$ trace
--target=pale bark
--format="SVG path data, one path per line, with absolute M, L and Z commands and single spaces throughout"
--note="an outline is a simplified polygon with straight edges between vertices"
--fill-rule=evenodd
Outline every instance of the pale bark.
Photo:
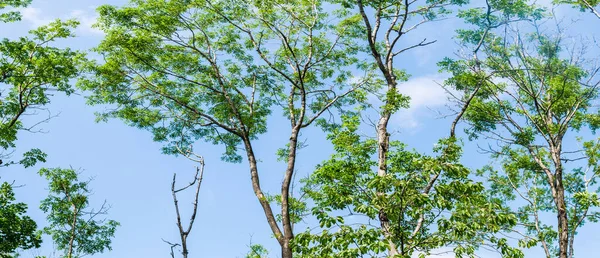
M 271 229 L 274 234 L 274 236 L 282 247 L 284 243 L 283 235 L 277 223 L 276 219 L 269 202 L 263 192 L 260 183 L 260 178 L 258 172 L 257 162 L 250 139 L 244 138 L 244 144 L 247 156 L 247 159 L 249 163 L 252 186 L 254 192 L 262 207 L 266 217 L 268 223 Z
M 419 47 L 426 46 L 435 42 L 425 39 L 419 43 L 399 50 L 395 50 L 397 44 L 402 36 L 416 28 L 429 20 L 425 19 L 421 21 L 409 28 L 405 29 L 409 16 L 416 14 L 420 11 L 438 7 L 439 3 L 432 3 L 424 7 L 421 7 L 411 11 L 409 7 L 417 1 L 412 1 L 404 0 L 396 8 L 395 13 L 390 20 L 386 20 L 382 22 L 382 18 L 383 7 L 375 7 L 373 20 L 370 19 L 367 13 L 365 3 L 361 0 L 357 0 L 356 2 L 365 27 L 366 35 L 370 53 L 382 75 L 385 79 L 386 87 L 386 93 L 396 93 L 398 85 L 397 77 L 394 73 L 394 58 L 399 54 L 411 49 Z M 393 111 L 384 109 L 380 112 L 380 116 L 376 126 L 378 147 L 377 166 L 377 175 L 383 177 L 388 174 L 387 167 L 388 154 L 390 147 L 388 125 Z M 400 252 L 394 241 L 394 237 L 391 231 L 391 223 L 384 209 L 380 207 L 379 214 L 380 227 L 388 245 L 388 256 L 393 257 L 397 255 L 404 255 L 404 249 L 401 245 Z M 384 32 L 382 38 L 378 39 L 382 24 L 389 22 Z M 424 223 L 420 217 L 414 232 L 418 232 Z M 385 49 L 381 53 L 377 47 L 378 43 L 385 43 Z M 387 107 L 397 103 L 392 103 L 386 98 L 383 102 L 383 106 Z M 376 195 L 381 196 L 387 194 L 382 192 L 377 192 Z M 438 177 L 433 177 L 433 183 Z

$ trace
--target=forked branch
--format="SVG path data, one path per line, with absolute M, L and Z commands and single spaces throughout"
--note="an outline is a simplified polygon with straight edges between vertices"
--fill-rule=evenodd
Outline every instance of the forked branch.
M 187 238 L 191 231 L 196 218 L 198 205 L 199 194 L 204 172 L 204 161 L 203 157 L 193 154 L 197 158 L 192 160 L 199 162 L 200 166 L 196 167 L 196 172 L 193 180 L 186 185 L 180 188 L 176 188 L 176 172 L 173 176 L 171 187 L 171 191 L 175 208 L 176 215 L 177 221 L 177 225 L 180 235 L 181 243 L 171 243 L 167 241 L 163 240 L 165 242 L 169 244 L 171 249 L 171 257 L 175 258 L 173 250 L 176 246 L 180 245 L 182 249 L 181 253 L 182 253 L 183 258 L 187 258 L 189 253 L 187 245 Z M 178 193 L 191 187 L 195 186 L 195 191 L 194 200 L 192 204 L 192 214 L 187 225 L 184 226 L 181 218 L 181 214 L 179 206 L 179 202 L 177 196 Z

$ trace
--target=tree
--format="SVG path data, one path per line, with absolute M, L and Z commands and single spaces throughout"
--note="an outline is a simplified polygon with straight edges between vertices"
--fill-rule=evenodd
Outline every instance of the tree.
M 8 0 L 0 2 L 0 10 L 2 10 L 8 7 L 11 8 L 25 7 L 29 5 L 30 4 L 32 0 Z M 21 14 L 17 11 L 9 11 L 7 12 L 1 12 L 0 15 L 0 22 L 5 22 L 3 23 L 17 21 L 21 19 Z
M 21 249 L 39 248 L 42 241 L 40 232 L 37 231 L 37 223 L 24 213 L 27 211 L 27 205 L 23 203 L 14 203 L 15 197 L 12 186 L 9 183 L 5 182 L 0 187 L 0 257 L 13 257 L 14 250 Z
M 40 208 L 48 214 L 47 218 L 49 225 L 43 229 L 44 233 L 49 234 L 54 241 L 58 250 L 64 252 L 62 257 L 69 258 L 75 258 L 93 254 L 105 251 L 106 249 L 111 250 L 111 243 L 115 233 L 116 228 L 120 224 L 113 220 L 99 219 L 98 217 L 106 214 L 109 208 L 106 206 L 106 202 L 97 210 L 89 209 L 89 201 L 90 191 L 88 188 L 88 182 L 82 182 L 78 180 L 76 172 L 72 169 L 59 169 L 61 168 L 49 169 L 44 168 L 39 171 L 39 174 L 49 180 L 49 196 L 41 202 Z
M 347 27 L 328 24 L 329 17 L 321 1 L 245 1 L 133 0 L 129 6 L 121 8 L 106 6 L 100 7 L 99 27 L 108 35 L 95 50 L 104 57 L 103 64 L 90 64 L 90 76 L 80 82 L 80 87 L 91 92 L 90 104 L 111 104 L 115 108 L 103 114 L 101 118 L 115 117 L 125 120 L 128 124 L 151 131 L 156 141 L 167 142 L 164 152 L 174 154 L 177 146 L 188 146 L 200 139 L 225 146 L 224 161 L 240 162 L 239 147 L 245 151 L 254 192 L 261 205 L 270 228 L 281 247 L 283 258 L 293 257 L 290 244 L 294 236 L 290 210 L 290 188 L 295 168 L 298 144 L 301 131 L 312 124 L 330 109 L 352 104 L 352 99 L 363 97 L 358 90 L 364 83 L 350 81 L 352 68 L 360 68 L 352 42 L 345 37 Z M 267 131 L 267 119 L 274 110 L 283 114 L 290 126 L 287 148 L 283 152 L 286 162 L 281 190 L 281 224 L 277 222 L 276 215 L 260 184 L 258 158 L 254 151 L 254 144 L 260 135 Z
M 421 25 L 436 19 L 440 15 L 448 13 L 446 6 L 463 4 L 467 1 L 458 0 L 424 1 L 367 1 L 357 0 L 355 1 L 339 1 L 343 7 L 353 10 L 358 9 L 358 13 L 353 13 L 344 21 L 353 25 L 356 31 L 355 38 L 361 42 L 366 42 L 363 51 L 372 58 L 371 63 L 377 72 L 375 83 L 384 87 L 384 93 L 378 98 L 383 102 L 376 127 L 377 133 L 377 176 L 386 178 L 387 172 L 388 153 L 390 148 L 388 125 L 391 116 L 403 107 L 407 107 L 409 99 L 398 92 L 398 84 L 408 79 L 408 75 L 403 71 L 395 66 L 395 62 L 403 52 L 435 43 L 435 40 L 424 39 L 418 43 L 407 46 L 402 46 L 403 41 L 407 34 L 416 29 Z M 391 227 L 383 208 L 379 212 L 381 230 L 388 241 L 388 250 L 390 256 L 398 255 L 399 251 L 392 239 Z M 414 17 L 422 17 L 415 22 Z M 382 196 L 386 194 L 381 192 L 377 194 Z
M 427 156 L 406 149 L 405 145 L 397 141 L 391 141 L 386 164 L 387 175 L 383 177 L 376 174 L 372 168 L 377 166 L 377 160 L 373 160 L 377 143 L 376 139 L 361 137 L 357 131 L 360 124 L 359 116 L 345 117 L 341 127 L 332 129 L 329 138 L 334 143 L 335 153 L 330 159 L 322 163 L 307 180 L 306 192 L 316 204 L 312 210 L 325 230 L 317 235 L 309 231 L 298 235 L 294 242 L 296 250 L 303 257 L 378 257 L 383 253 L 389 253 L 389 244 L 393 244 L 397 249 L 393 257 L 411 257 L 434 254 L 437 248 L 452 247 L 457 257 L 474 257 L 476 250 L 481 246 L 497 248 L 505 257 L 523 257 L 523 253 L 507 244 L 506 239 L 494 235 L 498 233 L 507 232 L 516 224 L 516 217 L 504 208 L 500 199 L 487 197 L 483 185 L 468 178 L 471 171 L 459 163 L 462 152 L 454 138 L 440 140 L 435 150 L 439 156 Z M 385 221 L 390 225 L 386 233 L 370 223 L 373 221 Z
M 37 114 L 46 105 L 50 102 L 50 92 L 55 91 L 70 94 L 73 90 L 68 81 L 77 76 L 79 72 L 77 65 L 84 59 L 84 54 L 67 48 L 63 49 L 51 46 L 52 42 L 73 36 L 72 31 L 79 23 L 73 20 L 63 21 L 58 20 L 30 31 L 30 37 L 22 37 L 17 40 L 1 39 L 0 44 L 0 85 L 6 85 L 8 89 L 0 91 L 0 157 L 3 161 L 0 166 L 6 166 L 17 163 L 30 166 L 39 161 L 45 161 L 46 156 L 40 149 L 33 149 L 25 153 L 21 161 L 6 161 L 9 157 L 17 139 L 17 131 L 32 131 L 38 123 L 31 125 L 24 125 L 21 120 L 22 116 Z M 11 13 L 9 21 L 18 18 L 17 13 Z M 29 1 L 14 1 L 23 4 Z
M 377 255 L 386 251 L 390 257 L 410 257 L 418 253 L 424 255 L 439 247 L 454 245 L 456 255 L 473 255 L 474 250 L 485 240 L 502 250 L 508 256 L 522 256 L 521 252 L 508 246 L 505 239 L 496 237 L 492 234 L 509 229 L 514 223 L 514 216 L 507 214 L 498 201 L 485 198 L 482 185 L 467 178 L 471 172 L 459 163 L 461 149 L 455 134 L 456 121 L 452 123 L 449 138 L 440 140 L 436 151 L 439 157 L 430 157 L 406 150 L 402 143 L 391 140 L 388 125 L 392 116 L 408 106 L 409 98 L 400 94 L 397 89 L 410 76 L 396 66 L 401 54 L 412 49 L 433 44 L 435 40 L 422 39 L 417 43 L 406 46 L 407 37 L 422 24 L 433 21 L 449 13 L 448 6 L 465 4 L 465 1 L 339 1 L 349 11 L 343 22 L 352 24 L 355 39 L 364 43 L 362 50 L 372 58 L 370 62 L 377 72 L 372 77 L 373 83 L 384 86 L 383 93 L 376 95 L 383 104 L 378 111 L 375 140 L 360 136 L 357 132 L 361 119 L 356 116 L 347 116 L 341 125 L 329 125 L 329 138 L 334 144 L 336 153 L 328 160 L 322 163 L 307 181 L 306 193 L 314 200 L 315 206 L 312 210 L 325 230 L 317 235 L 309 231 L 298 236 L 296 249 L 304 256 L 317 257 L 358 257 L 364 255 Z M 358 227 L 346 224 L 340 213 L 346 210 L 351 217 L 364 216 Z M 379 228 L 372 226 L 371 220 L 379 221 Z M 374 150 L 377 150 L 377 159 L 373 160 Z
M 163 241 L 171 246 L 171 257 L 175 258 L 174 247 L 181 246 L 182 257 L 187 258 L 189 253 L 187 242 L 187 239 L 193 227 L 196 218 L 198 205 L 198 200 L 204 172 L 204 158 L 196 154 L 179 152 L 192 161 L 198 162 L 200 166 L 196 168 L 196 173 L 193 180 L 182 188 L 176 188 L 176 174 L 173 175 L 171 186 L 171 190 L 176 216 L 176 224 L 179 232 L 181 243 L 173 243 L 163 240 Z M 195 186 L 194 200 L 192 204 L 192 213 L 188 223 L 185 227 L 182 222 L 177 194 L 193 186 Z
M 479 172 L 489 179 L 492 193 L 518 208 L 514 211 L 525 231 L 519 243 L 523 247 L 541 245 L 547 257 L 574 257 L 573 244 L 578 228 L 587 222 L 597 221 L 599 215 L 594 209 L 598 204 L 596 181 L 597 173 L 597 142 L 583 139 L 583 129 L 588 126 L 593 132 L 598 126 L 598 115 L 596 107 L 592 103 L 597 100 L 599 82 L 593 81 L 599 69 L 589 65 L 577 47 L 565 50 L 564 38 L 567 32 L 562 30 L 552 33 L 545 26 L 541 10 L 527 4 L 506 6 L 500 1 L 490 1 L 484 10 L 473 9 L 463 13 L 462 17 L 476 28 L 457 32 L 464 47 L 475 49 L 475 55 L 458 60 L 446 60 L 441 64 L 454 75 L 446 82 L 467 96 L 461 102 L 469 101 L 470 105 L 465 111 L 464 120 L 468 122 L 467 132 L 471 138 L 484 137 L 489 140 L 490 147 L 485 149 L 499 162 L 501 166 L 489 166 Z M 544 219 L 543 213 L 550 213 L 556 216 L 556 220 L 551 222 Z M 572 145 L 580 137 L 583 147 L 572 150 Z

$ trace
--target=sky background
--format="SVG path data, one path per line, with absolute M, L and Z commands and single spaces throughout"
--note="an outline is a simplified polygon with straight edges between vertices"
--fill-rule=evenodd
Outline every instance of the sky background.
M 94 191 L 91 204 L 97 207 L 105 200 L 112 206 L 108 217 L 122 223 L 118 229 L 110 252 L 92 256 L 121 258 L 136 257 L 156 258 L 169 256 L 169 246 L 161 240 L 179 241 L 170 189 L 173 173 L 177 173 L 182 183 L 193 177 L 195 164 L 186 158 L 161 155 L 161 144 L 153 142 L 150 133 L 126 126 L 121 120 L 111 120 L 105 123 L 95 123 L 94 111 L 100 111 L 99 107 L 88 107 L 81 95 L 69 96 L 55 95 L 48 107 L 56 117 L 39 126 L 47 133 L 19 133 L 16 155 L 32 148 L 40 148 L 48 154 L 48 162 L 26 169 L 12 165 L 0 173 L 2 180 L 13 181 L 22 187 L 15 189 L 17 200 L 30 204 L 28 214 L 36 220 L 40 228 L 45 226 L 45 216 L 38 208 L 40 200 L 47 196 L 47 182 L 35 173 L 42 167 L 71 167 L 82 170 L 81 179 L 94 178 L 90 186 Z M 222 147 L 199 143 L 195 147 L 195 152 L 204 156 L 206 161 L 205 174 L 200 196 L 199 213 L 188 243 L 192 257 L 242 257 L 247 253 L 250 243 L 262 244 L 270 250 L 272 257 L 279 257 L 279 249 L 251 187 L 247 163 L 232 164 L 221 161 Z M 455 28 L 462 23 L 454 17 L 443 21 L 427 24 L 409 37 L 415 40 L 425 38 L 439 40 L 432 46 L 409 51 L 396 63 L 399 68 L 407 70 L 413 76 L 409 81 L 400 85 L 400 91 L 412 97 L 410 108 L 393 117 L 391 128 L 397 132 L 393 137 L 420 151 L 429 152 L 438 139 L 448 135 L 449 124 L 438 112 L 449 112 L 444 108 L 447 103 L 445 91 L 437 84 L 444 80 L 435 63 L 459 48 L 452 38 Z M 0 37 L 13 38 L 24 35 L 29 30 L 58 18 L 78 18 L 82 24 L 76 31 L 77 37 L 61 43 L 79 49 L 90 49 L 102 39 L 103 33 L 90 27 L 96 20 L 95 8 L 102 4 L 123 5 L 127 1 L 69 0 L 34 0 L 31 6 L 22 10 L 23 22 L 0 26 Z M 259 168 L 263 190 L 274 194 L 278 192 L 285 165 L 276 161 L 276 150 L 285 145 L 288 134 L 286 128 L 277 128 L 284 119 L 274 115 L 269 122 L 269 132 L 257 142 L 256 153 L 260 160 Z M 309 174 L 316 164 L 331 154 L 331 146 L 319 129 L 311 128 L 302 133 L 309 146 L 299 152 L 297 179 Z M 597 257 L 600 226 L 589 224 L 583 228 L 574 243 L 578 257 Z M 557 14 L 582 19 L 570 32 L 600 36 L 600 21 L 565 6 Z M 476 153 L 474 144 L 467 142 L 463 162 L 476 169 L 486 163 L 485 157 Z M 46 238 L 42 249 L 23 252 L 23 258 L 38 255 L 51 256 L 53 248 L 50 239 Z M 541 248 L 527 251 L 527 257 L 542 257 Z M 26 118 L 25 122 L 33 123 L 45 118 L 41 115 Z M 189 202 L 184 197 L 180 205 L 185 207 Z M 296 230 L 303 230 L 305 226 L 299 224 Z M 484 257 L 496 257 L 486 252 Z

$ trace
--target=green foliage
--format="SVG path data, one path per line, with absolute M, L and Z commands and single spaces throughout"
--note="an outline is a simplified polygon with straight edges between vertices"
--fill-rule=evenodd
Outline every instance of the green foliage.
M 31 130 L 32 126 L 24 125 L 21 121 L 22 116 L 36 113 L 29 110 L 40 110 L 50 102 L 48 91 L 56 91 L 71 94 L 73 90 L 68 81 L 78 75 L 78 66 L 84 59 L 83 53 L 66 48 L 58 48 L 50 45 L 57 40 L 72 37 L 72 29 L 79 25 L 75 20 L 63 21 L 58 20 L 30 31 L 28 37 L 22 37 L 16 40 L 0 39 L 0 83 L 5 90 L 0 91 L 0 158 L 8 157 L 7 150 L 15 147 L 14 143 L 17 139 L 17 132 L 24 130 Z M 44 161 L 45 155 L 37 149 L 33 149 L 25 154 L 22 160 L 18 162 L 12 161 L 4 161 L 4 166 L 17 163 L 27 166 L 31 166 L 38 161 Z
M 2 12 L 1 11 L 6 8 L 15 8 L 24 7 L 28 6 L 31 2 L 33 0 L 4 0 L 0 2 L 0 22 L 12 22 L 17 21 L 21 19 L 21 15 L 18 11 L 14 11 Z
M 105 215 L 108 209 L 105 204 L 98 210 L 89 209 L 89 198 L 91 193 L 88 187 L 88 182 L 82 182 L 78 180 L 76 172 L 72 169 L 59 169 L 61 168 L 49 169 L 44 168 L 39 171 L 39 174 L 49 180 L 49 196 L 41 202 L 40 208 L 48 214 L 47 218 L 49 225 L 43 229 L 44 233 L 49 234 L 52 238 L 58 250 L 63 251 L 63 257 L 72 258 L 84 256 L 102 252 L 106 250 L 111 250 L 111 242 L 119 223 L 113 220 L 99 219 L 99 216 Z
M 46 160 L 47 154 L 41 151 L 40 149 L 35 148 L 23 153 L 23 156 L 21 160 L 17 162 L 14 161 L 2 162 L 1 166 L 7 166 L 15 164 L 19 164 L 24 166 L 26 168 L 34 166 L 37 162 L 46 162 Z
M 166 143 L 162 151 L 168 154 L 181 154 L 190 151 L 194 143 L 201 140 L 224 146 L 223 160 L 230 162 L 241 162 L 240 148 L 245 150 L 250 168 L 254 191 L 260 201 L 272 231 L 280 243 L 288 242 L 293 236 L 290 220 L 297 220 L 284 214 L 288 211 L 296 212 L 298 202 L 287 198 L 294 167 L 301 129 L 310 126 L 326 111 L 350 107 L 365 99 L 362 80 L 355 81 L 352 75 L 358 69 L 362 70 L 357 48 L 346 34 L 347 27 L 330 23 L 332 17 L 321 1 L 253 1 L 231 0 L 218 1 L 152 0 L 148 1 L 134 0 L 126 7 L 103 6 L 99 8 L 99 28 L 106 32 L 106 37 L 95 50 L 104 57 L 103 62 L 90 62 L 87 66 L 88 76 L 79 81 L 79 87 L 90 92 L 88 103 L 94 105 L 108 104 L 114 109 L 98 115 L 98 119 L 120 118 L 130 125 L 153 132 L 155 141 Z M 281 215 L 276 215 L 260 187 L 256 157 L 253 148 L 254 141 L 267 131 L 267 122 L 274 111 L 285 116 L 291 126 L 288 148 L 279 152 L 288 162 L 281 194 Z M 289 251 L 287 245 L 282 244 L 283 251 Z
M 341 124 L 327 124 L 323 126 L 334 146 L 335 154 L 328 160 L 320 164 L 315 171 L 305 182 L 304 192 L 315 202 L 311 210 L 320 223 L 320 232 L 316 233 L 311 229 L 296 235 L 293 241 L 295 253 L 303 257 L 376 257 L 386 253 L 398 252 L 400 257 L 424 256 L 436 248 L 452 246 L 456 255 L 460 257 L 473 257 L 476 250 L 484 244 L 494 246 L 506 257 L 522 257 L 523 253 L 507 244 L 507 240 L 496 236 L 499 232 L 508 232 L 516 223 L 516 217 L 508 212 L 500 199 L 488 197 L 483 185 L 469 178 L 471 171 L 460 164 L 461 148 L 454 137 L 441 140 L 434 150 L 438 156 L 430 156 L 407 150 L 402 143 L 395 141 L 387 142 L 387 122 L 390 116 L 408 107 L 410 98 L 398 93 L 397 86 L 400 82 L 408 80 L 409 75 L 393 66 L 396 55 L 413 48 L 428 45 L 425 40 L 418 44 L 403 49 L 395 46 L 404 35 L 417 27 L 404 27 L 413 16 L 423 16 L 421 23 L 437 19 L 449 13 L 448 5 L 464 5 L 467 1 L 422 1 L 417 9 L 405 5 L 409 2 L 395 1 L 335 1 L 345 9 L 335 11 L 341 16 L 341 23 L 350 27 L 350 35 L 356 38 L 363 52 L 373 57 L 373 61 L 363 66 L 382 72 L 371 76 L 369 83 L 388 86 L 385 93 L 378 96 L 384 104 L 381 109 L 378 127 L 378 140 L 364 138 L 357 133 L 360 123 L 360 114 L 350 114 L 343 116 Z M 461 70 L 462 64 L 448 62 L 448 67 Z M 387 164 L 383 172 L 373 170 L 381 164 Z M 380 160 L 374 159 L 378 150 Z M 379 221 L 380 225 L 374 225 L 373 221 Z
M 257 244 L 253 244 L 249 246 L 250 250 L 246 256 L 244 257 L 247 258 L 267 258 L 268 256 L 268 250 L 261 245 Z
M 351 73 L 346 67 L 355 65 L 356 59 L 352 56 L 356 52 L 349 40 L 342 38 L 344 29 L 325 23 L 327 15 L 319 2 L 299 1 L 270 3 L 262 1 L 219 1 L 213 2 L 173 0 L 169 1 L 132 1 L 130 6 L 119 8 L 105 5 L 99 8 L 99 27 L 108 34 L 95 51 L 105 56 L 105 63 L 90 63 L 88 67 L 92 76 L 80 81 L 79 86 L 92 93 L 88 100 L 90 104 L 111 104 L 119 108 L 99 115 L 99 120 L 114 117 L 122 119 L 131 125 L 151 131 L 156 141 L 166 142 L 165 153 L 177 153 L 177 147 L 187 146 L 200 139 L 225 146 L 224 160 L 234 162 L 242 161 L 237 150 L 242 141 L 256 138 L 267 131 L 267 118 L 275 107 L 281 107 L 284 114 L 293 123 L 310 123 L 312 118 L 328 107 L 339 107 L 349 102 L 350 98 L 335 98 L 340 89 L 347 89 Z
M 300 222 L 307 212 L 307 204 L 303 201 L 294 197 L 290 196 L 288 202 L 289 202 L 290 218 L 291 223 L 296 223 Z M 269 203 L 274 203 L 280 206 L 282 202 L 281 195 L 267 195 L 266 198 Z M 281 214 L 277 214 L 276 217 L 277 221 L 281 222 L 282 218 Z
M 12 187 L 9 183 L 5 182 L 0 186 L 0 257 L 5 258 L 13 257 L 13 253 L 18 249 L 28 249 L 40 247 L 41 241 L 41 233 L 36 230 L 37 226 L 35 222 L 29 217 L 24 215 L 27 209 L 27 205 L 23 203 L 14 203 L 15 197 Z
M 565 4 L 572 5 L 574 8 L 578 8 L 581 12 L 588 11 L 593 12 L 599 19 L 600 17 L 600 12 L 599 14 L 596 8 L 600 5 L 600 1 L 598 0 L 554 0 L 553 3 L 558 4 Z
M 470 171 L 459 163 L 462 148 L 452 139 L 441 140 L 436 148 L 437 157 L 429 156 L 406 150 L 403 144 L 392 140 L 388 160 L 388 175 L 381 177 L 372 169 L 378 162 L 372 158 L 376 150 L 376 141 L 362 139 L 357 132 L 359 124 L 359 116 L 345 116 L 341 126 L 332 130 L 328 137 L 332 141 L 336 153 L 328 160 L 323 162 L 306 181 L 305 193 L 314 201 L 313 214 L 319 221 L 323 231 L 319 233 L 308 231 L 298 234 L 294 240 L 294 251 L 303 257 L 360 257 L 364 255 L 376 256 L 387 252 L 387 241 L 393 241 L 400 251 L 402 257 L 411 257 L 419 253 L 427 253 L 441 247 L 454 246 L 456 255 L 470 257 L 483 242 L 494 245 L 504 252 L 506 257 L 523 257 L 521 252 L 507 245 L 503 240 L 492 235 L 509 229 L 516 224 L 516 217 L 505 211 L 500 200 L 487 198 L 483 185 L 468 178 Z M 390 221 L 392 237 L 386 239 L 380 229 L 367 222 L 376 219 Z M 384 219 L 380 211 L 384 211 Z
M 4 38 L 0 40 L 0 89 L 0 167 L 18 164 L 29 167 L 46 160 L 46 154 L 36 148 L 25 152 L 20 160 L 7 160 L 15 147 L 18 132 L 24 130 L 31 130 L 32 126 L 24 125 L 21 120 L 24 115 L 32 115 L 49 103 L 49 91 L 57 91 L 69 94 L 73 91 L 68 82 L 78 74 L 77 66 L 84 57 L 82 53 L 67 48 L 63 49 L 51 46 L 56 40 L 68 38 L 73 36 L 71 31 L 79 24 L 74 20 L 64 21 L 57 20 L 45 26 L 29 31 L 29 36 L 11 40 Z M 11 185 L 5 182 L 0 189 L 0 256 L 11 256 L 15 249 L 27 249 L 40 247 L 42 234 L 36 231 L 36 223 L 25 214 L 27 207 L 24 203 L 13 203 L 15 200 Z M 25 7 L 30 4 L 31 0 L 8 0 L 0 2 L 0 22 L 12 22 L 20 20 L 21 16 L 18 12 L 10 9 Z M 6 13 L 3 9 L 9 9 Z
M 563 45 L 562 29 L 553 34 L 540 25 L 547 21 L 541 9 L 525 1 L 514 1 L 509 4 L 505 1 L 491 1 L 487 9 L 474 9 L 462 12 L 462 17 L 474 28 L 457 31 L 464 46 L 474 51 L 474 58 L 459 60 L 446 59 L 440 63 L 443 70 L 450 72 L 453 76 L 445 83 L 464 93 L 465 98 L 473 97 L 463 118 L 470 124 L 465 130 L 471 138 L 484 137 L 492 140 L 498 145 L 490 146 L 491 156 L 500 162 L 500 166 L 489 166 L 477 172 L 490 180 L 490 193 L 515 208 L 514 212 L 525 234 L 519 241 L 519 246 L 526 248 L 538 245 L 543 247 L 548 257 L 572 255 L 573 251 L 568 246 L 573 240 L 579 227 L 589 221 L 597 221 L 598 214 L 593 207 L 598 207 L 596 182 L 597 170 L 597 144 L 594 140 L 583 143 L 583 150 L 563 151 L 563 146 L 569 139 L 576 140 L 578 132 L 587 127 L 593 131 L 597 129 L 598 112 L 593 103 L 597 102 L 598 92 L 597 85 L 592 82 L 581 56 L 577 56 L 573 50 L 563 51 L 564 47 L 574 47 Z M 543 213 L 557 214 L 559 224 L 564 221 L 566 226 L 553 226 L 558 222 L 541 219 Z M 564 215 L 559 207 L 563 202 L 567 211 Z M 573 157 L 573 153 L 586 154 L 582 156 Z M 559 239 L 560 232 L 566 237 Z

